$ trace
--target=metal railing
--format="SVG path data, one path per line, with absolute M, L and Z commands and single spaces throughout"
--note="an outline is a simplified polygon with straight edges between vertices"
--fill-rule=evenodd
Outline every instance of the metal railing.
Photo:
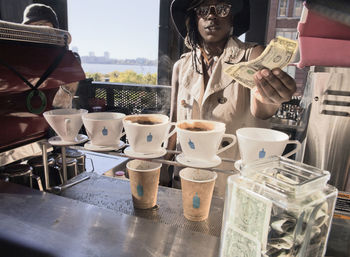
M 79 103 L 81 108 L 87 108 L 91 111 L 98 109 L 105 111 L 113 111 L 122 112 L 126 114 L 155 113 L 160 113 L 168 115 L 170 114 L 170 108 L 171 86 L 134 84 L 104 82 L 94 82 L 90 80 L 86 80 L 80 83 L 77 94 L 79 98 Z

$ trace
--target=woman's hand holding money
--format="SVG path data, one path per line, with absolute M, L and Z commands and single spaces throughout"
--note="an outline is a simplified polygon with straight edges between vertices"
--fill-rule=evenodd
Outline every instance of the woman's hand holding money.
M 268 104 L 279 105 L 290 100 L 292 96 L 296 90 L 296 84 L 293 78 L 279 68 L 276 68 L 272 70 L 267 69 L 263 69 L 259 71 L 254 74 L 254 80 L 256 84 L 254 95 L 261 103 Z

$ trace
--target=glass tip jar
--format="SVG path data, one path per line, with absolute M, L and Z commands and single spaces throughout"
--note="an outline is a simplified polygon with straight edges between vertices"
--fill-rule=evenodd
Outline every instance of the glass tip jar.
M 280 257 L 285 256 L 292 257 L 296 256 L 301 257 L 307 256 L 314 257 L 324 256 L 325 252 L 337 195 L 337 188 L 326 184 L 330 177 L 329 172 L 285 158 L 275 156 L 247 164 L 242 169 L 240 176 L 230 176 L 227 183 L 223 222 L 221 234 L 220 257 L 234 256 L 265 257 Z

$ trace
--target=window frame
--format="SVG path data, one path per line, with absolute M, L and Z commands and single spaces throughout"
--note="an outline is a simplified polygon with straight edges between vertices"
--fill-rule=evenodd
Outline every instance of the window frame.
M 277 18 L 287 18 L 288 16 L 289 5 L 290 1 L 288 0 L 279 0 L 278 3 L 278 7 Z M 285 11 L 285 15 L 284 16 L 280 15 L 281 13 L 281 1 L 286 1 Z
M 293 17 L 301 17 L 302 12 L 303 8 L 303 1 L 299 0 L 294 0 L 293 13 Z M 296 15 L 296 4 L 299 3 L 301 4 L 300 15 Z

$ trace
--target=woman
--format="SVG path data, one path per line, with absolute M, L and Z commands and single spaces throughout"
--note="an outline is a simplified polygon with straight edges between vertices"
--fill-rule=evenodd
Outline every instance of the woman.
M 190 51 L 182 56 L 174 65 L 172 80 L 172 100 L 171 115 L 173 121 L 188 119 L 202 119 L 219 121 L 226 124 L 226 133 L 235 134 L 236 130 L 242 127 L 268 127 L 269 123 L 265 120 L 272 116 L 283 102 L 289 101 L 296 90 L 295 80 L 279 68 L 272 70 L 264 69 L 253 74 L 256 85 L 256 90 L 251 90 L 240 85 L 223 71 L 232 65 L 254 59 L 262 53 L 264 47 L 254 44 L 241 42 L 237 37 L 249 30 L 250 9 L 248 0 L 173 0 L 171 7 L 171 12 L 174 24 Z M 224 196 L 227 175 L 219 173 L 214 194 Z M 237 143 L 233 148 L 225 152 L 220 156 L 234 159 L 240 159 Z M 225 163 L 220 168 L 233 170 L 232 163 Z

